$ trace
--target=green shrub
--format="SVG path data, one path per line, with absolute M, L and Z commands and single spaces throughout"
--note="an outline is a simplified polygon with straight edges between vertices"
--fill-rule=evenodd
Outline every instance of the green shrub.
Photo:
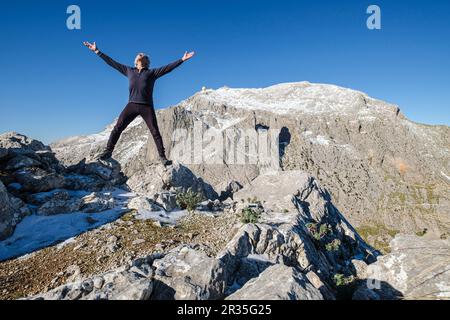
M 334 239 L 333 241 L 325 245 L 326 250 L 329 251 L 334 251 L 334 252 L 339 250 L 341 243 L 342 242 L 338 239 Z
M 309 232 L 314 239 L 318 241 L 322 240 L 326 235 L 332 232 L 332 231 L 331 227 L 327 224 L 310 223 L 309 222 L 306 226 Z
M 261 212 L 259 209 L 255 209 L 247 207 L 243 209 L 242 208 L 241 218 L 241 222 L 244 223 L 257 223 L 259 220 L 261 216 Z
M 203 200 L 203 198 L 202 194 L 195 192 L 191 190 L 186 191 L 188 192 L 181 192 L 177 193 L 176 198 L 176 202 L 178 206 L 182 209 L 186 209 L 190 212 L 193 212 L 201 201 Z
M 341 274 L 335 274 L 333 278 L 334 282 L 337 287 L 346 286 L 354 282 L 355 278 L 353 276 L 345 277 L 345 275 Z

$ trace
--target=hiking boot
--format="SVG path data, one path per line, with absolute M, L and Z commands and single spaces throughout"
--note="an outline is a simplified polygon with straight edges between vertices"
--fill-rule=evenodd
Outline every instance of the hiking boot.
M 173 165 L 172 164 L 173 162 L 172 161 L 167 159 L 165 156 L 161 156 L 160 158 L 159 156 L 159 159 L 162 165 L 167 166 Z
M 98 156 L 98 159 L 102 160 L 106 160 L 111 159 L 112 155 L 112 151 L 107 149 L 103 150 Z

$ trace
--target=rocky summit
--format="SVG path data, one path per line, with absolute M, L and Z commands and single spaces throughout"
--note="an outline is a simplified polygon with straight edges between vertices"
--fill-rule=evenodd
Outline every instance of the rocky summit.
M 155 146 L 143 121 L 137 118 L 123 134 L 110 161 L 99 161 L 95 156 L 105 145 L 114 123 L 100 133 L 58 141 L 49 146 L 18 133 L 0 134 L 0 299 L 90 299 L 195 300 L 216 299 L 239 300 L 314 300 L 449 299 L 450 271 L 448 267 L 450 219 L 449 127 L 423 125 L 409 121 L 397 106 L 374 99 L 361 92 L 329 85 L 301 82 L 281 84 L 261 89 L 205 89 L 175 106 L 156 112 L 168 155 L 175 163 L 167 167 L 158 164 Z M 269 140 L 266 152 L 272 157 L 253 159 L 254 151 L 264 145 Z M 249 137 L 243 145 L 238 147 L 243 135 Z M 214 141 L 223 142 L 218 149 Z

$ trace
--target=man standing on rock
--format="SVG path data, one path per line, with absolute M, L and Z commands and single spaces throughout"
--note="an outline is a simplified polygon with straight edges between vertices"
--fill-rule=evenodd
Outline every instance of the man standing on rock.
M 99 156 L 100 159 L 105 160 L 111 158 L 115 146 L 121 134 L 130 123 L 139 115 L 144 119 L 152 135 L 156 145 L 161 163 L 166 166 L 173 163 L 166 158 L 162 138 L 157 124 L 157 120 L 153 103 L 153 90 L 155 81 L 160 77 L 170 72 L 177 67 L 194 56 L 194 52 L 185 52 L 182 58 L 162 67 L 158 68 L 149 69 L 150 64 L 150 60 L 148 56 L 142 53 L 138 54 L 135 59 L 135 67 L 130 67 L 119 63 L 100 51 L 97 47 L 96 42 L 92 44 L 84 41 L 84 45 L 94 52 L 109 65 L 117 70 L 129 79 L 129 102 L 121 113 L 117 122 L 111 133 L 106 147 Z

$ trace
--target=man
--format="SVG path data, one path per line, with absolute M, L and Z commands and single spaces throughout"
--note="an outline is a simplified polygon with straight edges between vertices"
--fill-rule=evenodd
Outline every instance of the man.
M 92 44 L 84 41 L 84 45 L 94 52 L 109 65 L 117 70 L 129 79 L 129 101 L 120 115 L 118 120 L 111 133 L 106 147 L 100 155 L 99 158 L 103 160 L 110 159 L 115 146 L 121 134 L 125 129 L 137 116 L 142 116 L 152 135 L 156 145 L 161 163 L 165 166 L 171 165 L 171 163 L 166 157 L 162 139 L 157 123 L 153 102 L 153 90 L 155 81 L 160 77 L 170 72 L 177 67 L 194 56 L 194 52 L 185 52 L 182 58 L 163 67 L 150 69 L 150 60 L 148 56 L 142 53 L 138 54 L 135 59 L 135 67 L 131 67 L 118 63 L 99 50 L 95 42 Z

